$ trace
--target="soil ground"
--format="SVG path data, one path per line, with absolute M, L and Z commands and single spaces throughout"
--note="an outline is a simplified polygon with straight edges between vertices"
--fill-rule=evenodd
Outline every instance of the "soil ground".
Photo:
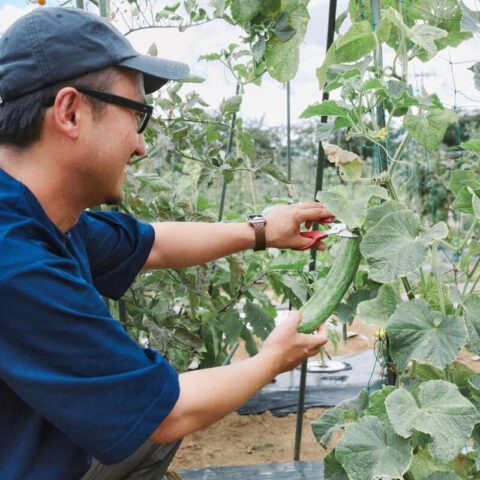
M 229 415 L 214 425 L 186 437 L 172 465 L 172 469 L 176 470 L 217 466 L 257 464 L 293 461 L 296 423 L 296 414 L 290 414 L 285 417 L 278 418 L 267 412 L 261 415 L 241 416 L 235 413 Z M 350 329 L 359 335 L 349 338 L 345 343 L 341 340 L 335 355 L 332 348 L 327 344 L 327 352 L 333 356 L 342 356 L 367 350 L 373 348 L 377 328 L 356 320 Z M 312 408 L 305 411 L 301 452 L 301 460 L 318 460 L 325 456 L 326 452 L 317 442 L 312 433 L 310 425 L 326 408 Z M 462 352 L 459 359 L 480 374 L 480 362 L 475 360 L 469 352 Z M 241 360 L 246 354 L 240 348 L 233 360 Z

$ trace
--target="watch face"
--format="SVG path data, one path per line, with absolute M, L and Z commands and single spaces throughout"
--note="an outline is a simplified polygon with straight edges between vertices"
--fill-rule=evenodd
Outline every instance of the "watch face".
M 252 214 L 254 215 L 249 215 L 246 217 L 248 222 L 255 223 L 261 223 L 266 222 L 266 218 L 261 214 Z

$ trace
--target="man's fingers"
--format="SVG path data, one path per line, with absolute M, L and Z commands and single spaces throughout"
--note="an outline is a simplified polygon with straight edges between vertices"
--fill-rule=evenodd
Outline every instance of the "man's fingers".
M 294 204 L 291 206 L 297 207 L 301 209 L 318 208 L 316 209 L 325 209 L 325 206 L 322 204 L 318 202 L 312 201 L 306 201 L 308 202 L 303 202 L 295 204 Z
M 324 208 L 322 209 L 315 208 L 309 207 L 311 208 L 299 209 L 299 220 L 303 223 L 310 221 L 310 222 L 319 221 L 325 220 L 329 218 L 336 218 L 331 212 Z
M 320 251 L 325 251 L 327 248 L 326 244 L 321 241 L 320 241 L 317 246 L 317 250 Z

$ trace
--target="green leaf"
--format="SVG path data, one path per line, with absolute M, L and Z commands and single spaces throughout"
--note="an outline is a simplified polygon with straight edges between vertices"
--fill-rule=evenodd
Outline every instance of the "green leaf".
M 476 89 L 479 90 L 480 90 L 480 62 L 477 62 L 469 68 L 474 74 L 474 84 Z
M 355 423 L 346 426 L 345 433 L 336 446 L 336 456 L 346 471 L 350 480 L 364 480 L 381 477 L 403 478 L 410 465 L 412 457 L 412 448 L 408 441 L 399 436 L 385 426 L 383 422 L 374 416 L 365 416 Z
M 262 0 L 232 0 L 231 5 L 231 9 L 232 17 L 236 23 L 242 24 L 246 23 L 255 17 L 261 11 L 262 7 Z
M 343 323 L 351 324 L 353 321 L 356 314 L 357 307 L 359 303 L 365 301 L 370 300 L 375 297 L 378 289 L 360 289 L 351 294 L 345 302 L 340 303 L 337 308 L 335 312 Z
M 273 329 L 275 325 L 274 318 L 268 313 L 260 306 L 249 301 L 248 300 L 244 308 L 244 312 L 246 316 L 246 320 L 252 327 L 255 335 L 263 340 L 265 340 L 268 335 Z
M 426 480 L 461 480 L 461 478 L 455 473 L 451 471 L 439 471 L 433 473 L 426 478 Z
M 252 47 L 252 53 L 254 57 L 257 62 L 260 61 L 263 56 L 265 52 L 266 46 L 266 42 L 265 37 L 261 36 L 260 36 L 257 41 Z
M 246 155 L 249 159 L 254 160 L 256 159 L 256 152 L 254 140 L 250 134 L 246 132 L 242 132 L 237 135 L 237 141 L 241 151 Z
M 462 148 L 470 152 L 480 155 L 480 139 L 472 139 L 462 144 L 461 145 Z
M 221 103 L 219 107 L 220 111 L 223 115 L 228 114 L 232 114 L 237 113 L 240 109 L 240 108 L 242 101 L 242 96 L 240 95 L 236 95 L 224 100 Z
M 304 110 L 300 116 L 300 118 L 309 118 L 313 116 L 339 116 L 348 118 L 349 110 L 344 107 L 340 106 L 337 102 L 332 100 L 328 100 L 321 103 L 317 103 L 309 106 Z
M 407 114 L 404 118 L 404 126 L 417 142 L 429 149 L 435 149 L 440 145 L 449 124 L 454 123 L 458 121 L 458 116 L 452 111 L 445 109 L 432 109 L 425 115 L 415 115 Z
M 371 207 L 368 209 L 366 217 L 364 227 L 368 230 L 375 226 L 383 217 L 390 213 L 408 210 L 408 208 L 405 204 L 398 202 L 394 200 L 388 200 L 380 205 Z
M 415 479 L 416 480 L 429 480 L 431 475 L 440 474 L 453 473 L 448 466 L 442 465 L 435 461 L 432 457 L 428 449 L 424 448 L 414 454 L 410 471 Z M 452 478 L 456 480 L 460 478 L 456 476 Z
M 292 0 L 290 10 L 290 20 L 289 24 L 295 33 L 289 40 L 285 41 L 280 40 L 277 36 L 272 36 L 267 42 L 265 53 L 265 60 L 268 73 L 275 79 L 281 82 L 287 82 L 293 79 L 298 71 L 299 59 L 299 47 L 304 38 L 309 19 L 308 9 L 304 2 L 300 0 Z
M 297 255 L 287 254 L 285 255 L 281 255 L 270 262 L 267 267 L 268 271 L 273 271 L 277 270 L 284 271 L 296 271 L 298 272 L 303 271 L 310 259 L 304 257 L 306 255 Z
M 432 365 L 438 368 L 444 368 L 456 358 L 465 344 L 467 337 L 467 332 L 463 320 L 459 317 L 451 315 L 443 316 L 440 312 L 434 311 L 426 301 L 417 299 L 399 304 L 387 324 L 387 331 L 390 341 L 390 352 L 394 361 L 401 370 L 405 370 L 409 361 L 414 360 Z
M 469 190 L 472 196 L 472 206 L 474 215 L 479 219 L 480 217 L 480 199 L 477 195 L 473 189 L 469 188 Z
M 287 12 L 281 12 L 276 21 L 274 27 L 274 31 L 279 40 L 283 42 L 288 41 L 294 34 L 295 36 L 296 31 L 290 24 L 290 14 Z
M 363 388 L 357 396 L 343 401 L 333 408 L 324 412 L 318 420 L 314 421 L 311 425 L 314 436 L 320 444 L 326 448 L 330 442 L 334 433 L 345 426 L 345 424 L 357 420 L 361 411 L 367 407 L 368 403 L 368 392 Z
M 367 206 L 373 197 L 388 199 L 388 193 L 384 188 L 374 185 L 369 185 L 350 183 L 347 185 L 339 185 L 318 193 L 317 200 L 323 204 L 342 222 L 346 224 L 350 228 L 356 228 L 362 226 L 365 218 Z
M 411 41 L 425 50 L 428 54 L 428 58 L 435 56 L 438 50 L 436 45 L 434 41 L 447 36 L 449 34 L 446 31 L 428 24 L 417 24 L 408 30 L 408 35 Z
M 364 235 L 359 249 L 369 265 L 369 275 L 371 279 L 383 283 L 388 282 L 404 276 L 414 271 L 421 266 L 427 257 L 428 247 L 424 240 L 416 238 L 416 233 L 419 226 L 419 221 L 417 216 L 409 210 L 404 210 L 387 214 L 372 228 Z
M 349 480 L 347 474 L 342 466 L 336 459 L 333 450 L 324 459 L 324 480 Z
M 458 194 L 461 189 L 465 187 L 469 187 L 475 189 L 480 188 L 480 183 L 475 174 L 475 173 L 470 170 L 454 170 L 452 172 L 450 180 L 447 188 L 454 193 Z
M 244 327 L 241 334 L 241 338 L 243 339 L 245 343 L 245 347 L 247 352 L 250 356 L 254 356 L 258 353 L 258 349 L 254 338 L 252 334 L 248 328 Z
M 230 270 L 230 279 L 229 283 L 230 291 L 233 294 L 240 288 L 242 284 L 242 279 L 244 272 L 244 264 L 241 258 L 237 255 L 231 255 L 225 258 L 229 264 Z
M 444 222 L 439 222 L 433 226 L 425 232 L 423 232 L 419 238 L 419 240 L 427 245 L 431 244 L 435 241 L 441 240 L 447 237 L 449 232 L 447 224 Z
M 261 172 L 266 174 L 270 176 L 283 183 L 287 184 L 291 183 L 286 174 L 282 172 L 279 166 L 273 165 L 270 163 L 268 164 L 263 165 L 260 169 Z
M 339 36 L 335 43 L 335 53 L 336 63 L 353 62 L 363 57 L 376 48 L 375 36 L 373 32 L 369 21 L 361 21 L 363 22 L 354 23 L 345 34 Z
M 468 213 L 473 214 L 472 199 L 472 195 L 470 187 L 463 187 L 458 192 L 454 201 L 451 205 L 451 208 L 456 211 L 460 211 Z
M 387 412 L 391 423 L 396 433 L 405 438 L 410 437 L 415 430 L 431 435 L 432 443 L 430 447 L 433 456 L 443 464 L 454 459 L 466 444 L 475 424 L 478 420 L 478 415 L 475 407 L 471 402 L 461 395 L 457 387 L 451 383 L 441 380 L 431 380 L 420 385 L 417 393 L 418 401 L 405 389 L 400 388 L 390 394 L 386 401 Z
M 461 31 L 464 32 L 476 33 L 480 33 L 480 12 L 476 11 L 473 11 L 466 6 L 463 1 L 460 1 L 461 9 L 462 13 L 461 26 Z
M 357 308 L 357 314 L 360 320 L 365 322 L 383 327 L 386 325 L 388 320 L 394 312 L 398 304 L 401 303 L 401 300 L 398 283 L 392 284 L 385 284 L 380 287 L 377 297 L 371 300 L 360 303 Z
M 373 392 L 370 396 L 369 401 L 368 408 L 364 411 L 364 415 L 369 415 L 377 417 L 381 420 L 386 424 L 388 424 L 388 418 L 385 405 L 385 401 L 388 396 L 391 392 L 395 390 L 395 386 L 384 386 L 381 390 Z
M 464 318 L 468 334 L 468 338 L 466 346 L 467 350 L 475 354 L 480 354 L 480 295 L 475 293 L 468 296 L 464 302 L 463 306 L 464 308 L 465 314 Z
M 220 316 L 221 328 L 225 336 L 225 343 L 232 344 L 238 340 L 244 328 L 244 323 L 240 317 L 238 312 L 235 308 L 231 308 L 225 312 Z

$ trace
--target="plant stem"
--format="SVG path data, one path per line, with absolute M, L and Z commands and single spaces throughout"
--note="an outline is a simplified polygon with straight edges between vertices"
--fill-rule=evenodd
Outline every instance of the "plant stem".
M 468 285 L 471 279 L 475 273 L 477 269 L 480 264 L 480 257 L 479 257 L 474 265 L 472 269 L 469 273 L 467 273 L 464 286 L 462 290 L 462 299 L 463 299 L 467 290 Z M 477 281 L 478 283 L 478 278 Z
M 438 291 L 438 295 L 440 306 L 441 311 L 444 316 L 446 315 L 445 303 L 443 294 L 443 290 L 441 282 L 438 274 L 437 265 L 437 260 L 438 242 L 434 241 L 432 245 L 432 270 L 434 277 L 435 283 Z
M 443 240 L 440 241 L 440 244 L 445 247 L 455 252 L 456 253 L 460 253 L 465 247 L 475 229 L 477 225 L 478 221 L 476 218 L 474 218 L 472 224 L 467 233 L 466 236 L 460 245 L 456 246 L 454 246 L 451 244 Z
M 411 137 L 410 133 L 407 133 L 400 144 L 397 148 L 393 157 L 390 165 L 387 172 L 390 178 L 392 175 L 393 171 L 395 168 L 400 158 L 402 153 L 409 141 L 410 141 Z
M 469 294 L 472 294 L 474 291 L 477 285 L 480 280 L 480 274 L 479 274 L 476 279 L 471 289 L 470 290 Z

